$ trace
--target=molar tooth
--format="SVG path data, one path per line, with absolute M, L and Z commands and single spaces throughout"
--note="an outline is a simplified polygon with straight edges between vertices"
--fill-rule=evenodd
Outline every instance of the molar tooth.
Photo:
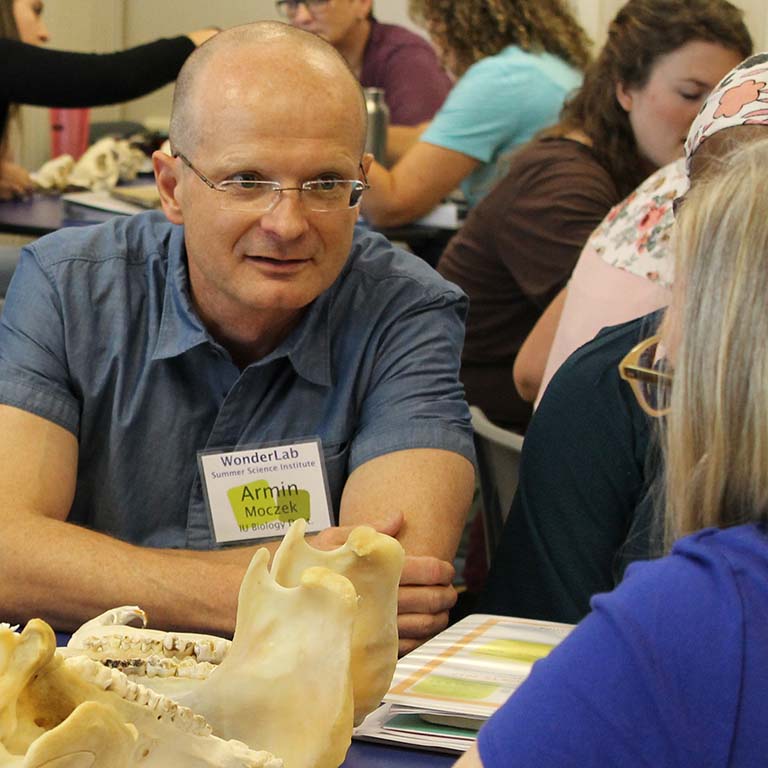
M 94 683 L 105 690 L 108 689 L 111 683 L 111 679 L 110 670 L 100 665 L 99 666 L 94 676 Z
M 146 705 L 148 700 L 147 689 L 143 686 L 139 684 L 137 686 L 136 703 L 142 706 Z
M 189 731 L 192 725 L 193 716 L 192 712 L 188 707 L 178 706 L 176 710 L 173 714 L 173 721 L 186 731 Z
M 206 736 L 211 735 L 212 729 L 210 725 L 202 715 L 196 714 L 193 713 L 191 727 L 191 731 L 197 735 Z
M 152 656 L 147 659 L 146 672 L 146 677 L 171 677 L 175 675 L 175 666 L 172 659 L 162 657 Z
M 114 692 L 122 697 L 125 692 L 128 682 L 127 677 L 117 669 L 109 669 L 110 679 L 106 687 L 106 689 Z

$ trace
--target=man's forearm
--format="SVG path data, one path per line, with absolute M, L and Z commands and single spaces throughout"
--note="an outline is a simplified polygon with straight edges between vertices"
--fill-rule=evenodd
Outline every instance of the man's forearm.
M 59 630 L 69 630 L 109 608 L 124 604 L 138 604 L 148 613 L 152 627 L 184 630 L 201 630 L 226 635 L 233 632 L 240 583 L 256 547 L 205 552 L 153 549 L 138 547 L 71 524 L 29 514 L 20 514 L 10 523 L 3 520 L 0 530 L 0 620 L 23 622 L 33 617 L 43 618 Z M 277 547 L 274 542 L 266 546 L 272 551 Z

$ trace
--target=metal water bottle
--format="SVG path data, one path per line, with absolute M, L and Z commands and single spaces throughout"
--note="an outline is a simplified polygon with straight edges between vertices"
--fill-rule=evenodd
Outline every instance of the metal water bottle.
M 384 98 L 384 90 L 380 88 L 369 88 L 364 89 L 368 119 L 368 127 L 365 151 L 372 153 L 377 161 L 383 164 L 386 162 L 387 136 L 387 130 L 389 123 L 389 110 Z

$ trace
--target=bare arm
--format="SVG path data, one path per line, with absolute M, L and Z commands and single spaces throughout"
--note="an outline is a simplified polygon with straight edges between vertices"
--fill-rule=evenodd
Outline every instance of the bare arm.
M 396 125 L 389 125 L 387 132 L 387 161 L 390 166 L 397 162 L 408 150 L 418 142 L 420 136 L 429 125 L 429 121 L 414 126 Z
M 77 466 L 77 441 L 71 433 L 47 420 L 10 406 L 0 406 L 0 465 L 5 469 L 0 476 L 0 614 L 4 619 L 23 622 L 34 616 L 44 618 L 60 630 L 70 630 L 111 606 L 138 602 L 148 613 L 154 626 L 229 634 L 233 631 L 239 585 L 256 546 L 212 551 L 164 550 L 138 547 L 65 521 L 74 497 Z M 456 548 L 472 491 L 472 467 L 466 459 L 445 450 L 401 451 L 370 461 L 350 476 L 342 502 L 342 525 L 370 524 L 400 538 L 409 556 L 404 572 L 400 598 L 402 649 L 410 649 L 443 627 L 456 596 L 450 584 L 454 573 L 449 562 Z M 346 539 L 347 527 L 316 536 L 314 543 L 321 548 L 337 547 Z M 391 499 L 403 499 L 405 503 L 393 509 Z M 278 543 L 262 544 L 273 552 Z M 402 478 L 410 478 L 407 489 Z
M 223 634 L 233 631 L 239 585 L 255 547 L 207 552 L 187 552 L 140 548 L 65 521 L 74 498 L 77 464 L 77 439 L 58 425 L 24 411 L 0 405 L 0 466 L 4 467 L 0 477 L 0 613 L 4 620 L 24 621 L 35 616 L 46 619 L 59 629 L 69 630 L 111 606 L 139 602 L 148 613 L 154 626 L 182 629 L 204 629 Z
M 482 768 L 482 763 L 477 745 L 475 743 L 468 751 L 464 753 L 454 765 L 454 768 Z
M 567 294 L 567 288 L 563 288 L 548 306 L 526 338 L 516 357 L 513 370 L 514 384 L 521 397 L 528 402 L 535 401 L 540 388 L 549 354 L 558 326 Z
M 447 626 L 448 612 L 457 597 L 451 585 L 454 573 L 452 564 L 474 491 L 474 471 L 470 462 L 458 454 L 438 449 L 415 449 L 394 452 L 374 459 L 357 468 L 348 479 L 341 501 L 340 525 L 368 524 L 385 531 L 391 527 L 392 520 L 402 515 L 402 522 L 395 534 L 406 551 L 406 560 L 399 593 L 399 610 L 400 652 L 407 652 Z
M 375 226 L 396 226 L 413 221 L 426 214 L 438 204 L 470 173 L 480 164 L 478 160 L 462 153 L 418 141 L 389 172 L 374 161 L 368 175 L 371 188 L 362 198 L 362 213 L 365 219 Z

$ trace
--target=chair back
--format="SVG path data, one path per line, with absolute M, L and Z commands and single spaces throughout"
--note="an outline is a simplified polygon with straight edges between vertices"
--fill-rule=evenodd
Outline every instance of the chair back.
M 13 274 L 20 258 L 21 251 L 20 247 L 0 245 L 0 301 L 4 299 Z
M 509 431 L 493 424 L 477 406 L 470 406 L 479 474 L 479 480 L 487 562 L 489 563 L 499 541 L 504 523 L 517 487 L 519 459 L 523 444 L 523 436 Z

